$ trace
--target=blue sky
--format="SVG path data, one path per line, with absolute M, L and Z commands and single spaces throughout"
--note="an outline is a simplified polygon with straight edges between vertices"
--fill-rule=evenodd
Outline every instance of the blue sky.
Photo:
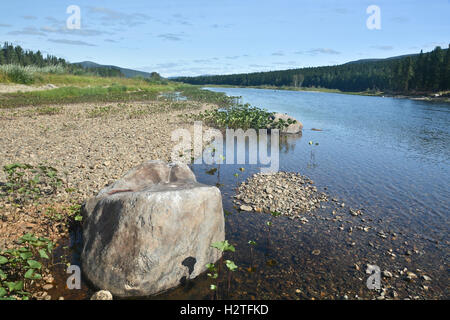
M 450 0 L 357 0 L 270 0 L 149 0 L 145 1 L 129 0 L 88 1 L 76 0 L 22 0 L 17 1 L 1 1 L 0 6 L 0 41 L 8 41 L 26 48 L 56 55 L 72 62 L 88 60 L 103 64 L 111 64 L 146 71 L 156 71 L 165 76 L 215 74 L 276 70 L 310 66 L 332 65 L 365 58 L 381 58 L 415 52 L 432 50 L 436 45 L 447 47 L 450 40 Z M 70 30 L 66 28 L 66 21 L 69 16 L 65 11 L 69 5 L 78 5 L 81 10 L 81 30 Z M 368 15 L 365 9 L 370 5 L 377 5 L 381 11 L 381 30 L 370 30 L 365 26 Z

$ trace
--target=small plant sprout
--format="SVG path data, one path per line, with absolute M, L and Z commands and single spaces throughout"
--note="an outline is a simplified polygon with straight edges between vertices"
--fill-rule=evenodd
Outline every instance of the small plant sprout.
M 206 266 L 209 271 L 209 273 L 207 273 L 207 276 L 213 279 L 217 279 L 218 275 L 216 265 L 212 263 L 210 263 L 206 265 Z
M 229 216 L 232 215 L 232 212 L 224 209 L 224 212 L 225 216 Z
M 278 212 L 274 211 L 276 212 L 271 212 L 272 217 L 277 217 L 281 215 L 281 214 L 282 213 Z
M 227 267 L 230 271 L 234 271 L 233 272 L 237 270 L 238 267 L 237 266 L 234 262 L 230 260 L 226 260 L 225 263 Z
M 216 289 L 217 291 L 218 281 L 218 272 L 217 268 L 214 263 L 208 263 L 206 266 L 209 272 L 208 271 L 207 276 L 217 282 L 214 284 L 210 284 L 210 291 L 211 289 L 214 293 L 212 293 L 212 299 L 214 299 L 215 294 Z
M 235 248 L 233 245 L 229 244 L 228 240 L 224 240 L 224 241 L 215 242 L 211 244 L 211 247 L 215 248 L 223 252 L 228 251 L 235 252 Z
M 227 251 L 234 252 L 235 252 L 235 247 L 228 242 L 228 240 L 223 240 L 225 241 L 220 241 L 212 243 L 211 246 L 212 247 L 216 249 L 221 251 L 223 253 Z M 209 273 L 208 276 L 214 279 L 216 280 L 220 273 L 220 266 L 222 265 L 223 261 L 223 254 L 220 259 L 220 261 L 217 267 L 215 265 L 211 264 L 206 265 L 206 266 L 210 272 Z M 237 267 L 231 260 L 227 260 L 226 259 L 225 264 L 228 269 L 229 270 L 234 271 L 238 268 Z M 229 291 L 231 275 L 229 272 L 228 277 L 228 293 Z M 214 287 L 216 288 L 211 290 L 215 290 L 219 287 L 218 286 L 219 283 L 217 279 L 217 283 Z M 210 276 L 209 275 L 210 273 L 212 275 Z

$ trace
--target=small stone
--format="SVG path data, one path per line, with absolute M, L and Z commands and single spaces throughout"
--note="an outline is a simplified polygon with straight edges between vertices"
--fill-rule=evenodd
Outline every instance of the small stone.
M 251 206 L 247 205 L 241 205 L 240 208 L 241 211 L 251 211 L 253 210 Z
M 407 272 L 406 280 L 411 281 L 415 279 L 417 279 L 417 275 L 415 273 L 411 272 Z
M 387 278 L 391 278 L 393 276 L 392 273 L 386 270 L 383 271 L 383 276 Z
M 422 275 L 422 279 L 425 281 L 431 281 L 432 280 L 431 277 L 430 277 L 426 275 Z
M 54 287 L 53 286 L 52 284 L 47 284 L 43 286 L 42 285 L 42 289 L 46 291 L 50 290 Z
M 113 298 L 112 294 L 108 291 L 104 290 L 97 291 L 99 292 L 94 293 L 90 299 L 91 300 L 113 300 Z
M 320 255 L 321 251 L 318 249 L 316 249 L 312 251 L 312 254 L 317 256 Z
M 64 297 L 61 296 L 57 299 L 60 300 L 64 300 Z

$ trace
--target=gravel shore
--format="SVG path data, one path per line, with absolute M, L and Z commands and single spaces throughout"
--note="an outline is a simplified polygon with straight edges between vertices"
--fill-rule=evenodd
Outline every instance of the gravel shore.
M 215 106 L 188 101 L 177 102 L 165 101 L 151 101 L 153 102 L 125 103 L 77 104 L 46 107 L 28 107 L 12 109 L 0 109 L 0 167 L 14 163 L 25 163 L 35 166 L 42 164 L 56 168 L 59 176 L 63 181 L 63 187 L 58 189 L 57 193 L 44 199 L 39 199 L 39 204 L 31 203 L 24 206 L 17 206 L 5 197 L 0 197 L 0 249 L 10 247 L 12 242 L 27 232 L 57 240 L 68 228 L 55 226 L 42 214 L 49 206 L 54 207 L 66 204 L 80 203 L 95 194 L 103 187 L 118 179 L 131 168 L 147 160 L 170 160 L 172 149 L 171 132 L 182 127 L 192 131 L 192 123 L 187 123 L 179 116 L 212 108 Z M 6 174 L 0 171 L 0 182 L 6 182 Z

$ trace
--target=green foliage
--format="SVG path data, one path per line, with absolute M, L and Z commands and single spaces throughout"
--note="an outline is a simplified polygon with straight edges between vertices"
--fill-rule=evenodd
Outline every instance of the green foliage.
M 228 251 L 235 252 L 235 248 L 233 245 L 229 244 L 228 240 L 223 240 L 225 241 L 216 242 L 212 243 L 211 246 L 212 247 L 217 249 L 223 252 Z
M 206 265 L 206 266 L 209 271 L 209 273 L 207 273 L 207 276 L 213 279 L 217 279 L 218 277 L 218 271 L 215 265 L 216 264 L 210 263 Z
M 110 87 L 97 86 L 82 88 L 69 86 L 48 90 L 24 92 L 17 92 L 0 94 L 0 107 L 6 107 L 11 108 L 32 105 L 36 106 L 43 105 L 71 103 L 94 102 L 122 102 L 133 101 L 156 100 L 161 88 L 144 87 L 137 91 L 131 90 L 128 86 L 114 85 Z
M 271 214 L 273 217 L 277 217 L 281 215 L 281 213 L 279 212 L 273 211 L 275 212 L 271 212 Z
M 39 115 L 53 115 L 61 113 L 62 109 L 61 107 L 56 107 L 46 106 L 42 106 L 44 107 L 39 107 L 35 109 L 35 112 Z
M 230 271 L 234 271 L 233 272 L 237 270 L 238 267 L 237 266 L 234 262 L 230 260 L 226 260 L 225 263 L 227 267 Z
M 37 238 L 32 233 L 28 233 L 19 239 L 19 243 L 22 243 L 22 248 L 6 250 L 0 253 L 0 299 L 12 299 L 19 298 L 23 300 L 28 299 L 30 293 L 25 290 L 32 284 L 32 281 L 41 279 L 42 275 L 39 273 L 43 266 L 43 261 L 48 260 L 54 247 L 54 242 L 42 237 Z
M 34 73 L 29 70 L 25 67 L 24 67 L 17 65 L 1 65 L 0 68 L 0 72 L 4 74 L 8 80 L 14 83 L 25 84 L 32 84 L 34 81 Z
M 257 107 L 253 107 L 248 104 L 237 104 L 226 108 L 207 110 L 199 114 L 194 116 L 194 119 L 203 121 L 207 125 L 213 127 L 224 129 L 240 129 L 245 130 L 250 129 L 283 129 L 296 121 L 294 120 L 284 121 L 281 119 L 274 121 L 273 113 Z
M 114 107 L 112 106 L 100 106 L 86 111 L 87 116 L 90 118 L 94 118 L 107 116 L 107 115 L 111 114 L 114 109 Z
M 15 163 L 13 164 L 5 165 L 3 169 L 7 179 L 5 184 L 2 188 L 2 191 L 8 195 L 13 197 L 17 202 L 23 203 L 27 200 L 36 199 L 42 196 L 50 194 L 55 194 L 57 190 L 62 184 L 62 180 L 57 175 L 57 170 L 51 166 L 39 165 L 37 167 L 27 164 Z

